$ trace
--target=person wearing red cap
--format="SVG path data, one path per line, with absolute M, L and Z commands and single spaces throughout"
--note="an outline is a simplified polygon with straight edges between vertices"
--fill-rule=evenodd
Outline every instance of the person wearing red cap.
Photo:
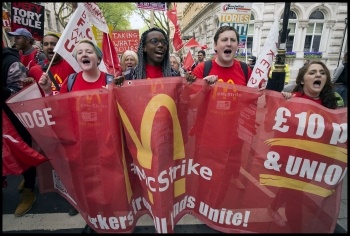
M 31 34 L 27 29 L 23 28 L 19 28 L 12 32 L 8 32 L 8 35 L 14 37 L 15 47 L 20 53 L 20 60 L 23 65 L 29 70 L 32 66 L 39 64 L 41 64 L 46 58 L 45 54 L 37 49 L 33 47 L 34 43 L 34 39 Z

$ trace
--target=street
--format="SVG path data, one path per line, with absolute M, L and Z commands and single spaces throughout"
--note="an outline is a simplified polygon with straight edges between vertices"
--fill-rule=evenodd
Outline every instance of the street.
M 39 190 L 36 186 L 36 201 L 33 205 L 32 209 L 25 215 L 21 217 L 15 217 L 14 213 L 20 198 L 20 195 L 17 188 L 21 180 L 22 176 L 7 176 L 8 186 L 2 190 L 3 200 L 3 220 L 2 233 L 59 233 L 81 233 L 86 224 L 84 220 L 79 214 L 75 216 L 69 216 L 68 211 L 71 206 L 62 196 L 55 192 L 39 194 Z M 222 233 L 210 228 L 198 220 L 193 217 L 187 215 L 180 220 L 175 228 L 175 233 Z M 149 216 L 142 216 L 139 220 L 133 233 L 156 233 L 153 222 Z

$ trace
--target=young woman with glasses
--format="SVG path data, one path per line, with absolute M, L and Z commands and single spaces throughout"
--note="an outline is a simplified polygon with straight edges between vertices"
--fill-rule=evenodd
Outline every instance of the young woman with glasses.
M 124 73 L 124 77 L 120 77 L 114 81 L 118 86 L 122 85 L 124 79 L 128 80 L 143 79 L 148 79 L 166 77 L 176 76 L 180 76 L 179 73 L 171 68 L 169 49 L 169 42 L 168 37 L 162 29 L 154 27 L 144 32 L 141 37 L 140 42 L 137 53 L 139 60 L 138 65 L 133 69 L 131 68 Z

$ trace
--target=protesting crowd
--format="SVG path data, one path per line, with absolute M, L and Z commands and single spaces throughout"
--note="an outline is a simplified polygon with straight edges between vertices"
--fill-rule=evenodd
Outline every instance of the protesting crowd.
M 260 157 L 257 149 L 244 149 L 247 136 L 242 137 L 242 132 L 249 135 L 248 139 L 253 140 L 260 125 L 257 114 L 261 108 L 256 101 L 268 92 L 265 85 L 258 87 L 248 87 L 249 80 L 253 75 L 255 66 L 260 63 L 259 57 L 251 56 L 248 64 L 235 58 L 241 36 L 233 26 L 222 26 L 217 29 L 213 39 L 215 55 L 208 59 L 206 49 L 197 51 L 197 58 L 190 67 L 185 65 L 184 57 L 175 53 L 171 53 L 172 43 L 165 31 L 157 27 L 150 28 L 142 33 L 137 50 L 125 50 L 118 61 L 114 61 L 113 70 L 102 70 L 101 66 L 106 60 L 105 51 L 92 40 L 86 38 L 76 41 L 72 55 L 80 68 L 79 72 L 61 55 L 55 49 L 61 37 L 52 33 L 44 35 L 41 42 L 42 49 L 35 48 L 34 38 L 26 28 L 18 28 L 7 35 L 15 40 L 12 48 L 3 46 L 2 94 L 3 112 L 9 119 L 19 136 L 32 151 L 33 156 L 37 154 L 37 160 L 23 166 L 16 172 L 3 172 L 3 188 L 6 188 L 6 175 L 17 174 L 23 175 L 23 179 L 18 187 L 21 195 L 21 200 L 14 212 L 15 217 L 21 217 L 30 212 L 36 200 L 35 186 L 37 177 L 36 168 L 49 158 L 46 147 L 40 145 L 40 141 L 34 139 L 19 117 L 8 106 L 5 101 L 36 83 L 40 91 L 42 101 L 59 101 L 65 96 L 96 90 L 123 92 L 131 88 L 130 83 L 141 84 L 141 80 L 150 81 L 164 80 L 163 85 L 172 80 L 181 85 L 174 90 L 175 97 L 179 96 L 178 113 L 187 118 L 192 110 L 197 111 L 191 128 L 180 119 L 180 130 L 182 130 L 182 141 L 186 146 L 194 136 L 193 149 L 194 157 L 201 157 L 207 160 L 218 158 L 222 154 L 228 161 L 222 164 L 221 171 L 226 180 L 216 191 L 208 193 L 203 190 L 208 185 L 198 181 L 198 195 L 209 195 L 205 199 L 210 202 L 213 209 L 223 209 L 223 198 L 229 198 L 229 191 L 239 193 L 248 189 L 247 180 L 242 174 L 242 167 L 247 161 L 236 157 L 245 155 L 246 150 L 258 160 Z M 265 108 L 268 112 L 274 99 L 283 99 L 286 103 L 297 101 L 301 98 L 307 100 L 306 104 L 311 107 L 319 105 L 328 109 L 337 110 L 347 106 L 347 52 L 342 62 L 333 75 L 322 61 L 308 61 L 299 71 L 296 78 L 291 78 L 286 64 L 285 86 L 292 80 L 296 81 L 290 90 L 279 91 L 267 99 Z M 281 187 L 273 202 L 269 206 L 268 211 L 278 228 L 290 223 L 290 232 L 305 232 L 301 225 L 304 216 L 301 214 L 303 205 L 297 202 L 308 194 L 300 191 L 294 199 L 290 196 L 290 192 Z M 249 108 L 232 101 L 230 105 L 217 103 L 215 96 L 216 91 L 223 86 L 237 86 L 237 97 L 243 96 L 247 101 L 251 99 Z M 132 138 L 125 134 L 121 136 L 128 142 L 134 137 L 125 118 L 125 111 L 121 108 L 119 95 L 115 106 L 119 108 L 120 120 Z M 225 118 L 220 106 L 237 106 L 230 115 L 237 118 L 241 124 Z M 93 233 L 100 232 L 93 222 L 85 216 L 86 225 L 81 233 Z M 79 213 L 86 214 L 83 208 L 72 204 L 72 208 L 67 214 L 73 216 Z M 203 119 L 213 114 L 221 119 L 208 121 Z M 285 204 L 285 217 L 281 216 L 278 209 Z M 134 155 L 134 149 L 126 145 L 124 150 Z M 65 116 L 73 115 L 77 111 L 69 110 Z M 202 169 L 201 174 L 209 176 L 209 172 Z M 268 77 L 272 77 L 274 66 L 272 66 Z M 58 143 L 67 143 L 70 141 L 58 139 Z M 249 208 L 248 203 L 242 202 L 243 208 Z M 328 219 L 325 212 L 319 218 Z M 78 196 L 79 200 L 92 196 Z M 168 120 L 162 116 L 159 121 Z M 152 148 L 143 143 L 144 148 Z M 142 99 L 135 95 L 141 104 Z M 167 97 L 163 97 L 161 101 L 166 101 Z M 266 112 L 266 119 L 271 115 Z M 207 166 L 210 166 L 210 161 L 206 161 Z M 246 228 L 242 226 L 242 230 L 251 230 Z M 113 129 L 107 126 L 102 129 Z M 307 203 L 315 207 L 315 203 Z M 175 139 L 175 135 L 168 140 Z M 221 150 L 230 150 L 225 153 Z M 11 155 L 16 155 L 14 150 Z M 145 165 L 139 165 L 146 169 Z M 189 199 L 186 205 L 190 205 Z M 258 232 L 258 228 L 252 229 Z

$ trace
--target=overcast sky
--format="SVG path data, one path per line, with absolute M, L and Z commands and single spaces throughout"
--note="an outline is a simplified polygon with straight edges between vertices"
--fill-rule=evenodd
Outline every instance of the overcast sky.
M 140 29 L 144 26 L 144 22 L 142 20 L 140 16 L 139 16 L 135 13 L 131 16 L 130 25 L 131 23 L 131 28 L 134 29 Z

